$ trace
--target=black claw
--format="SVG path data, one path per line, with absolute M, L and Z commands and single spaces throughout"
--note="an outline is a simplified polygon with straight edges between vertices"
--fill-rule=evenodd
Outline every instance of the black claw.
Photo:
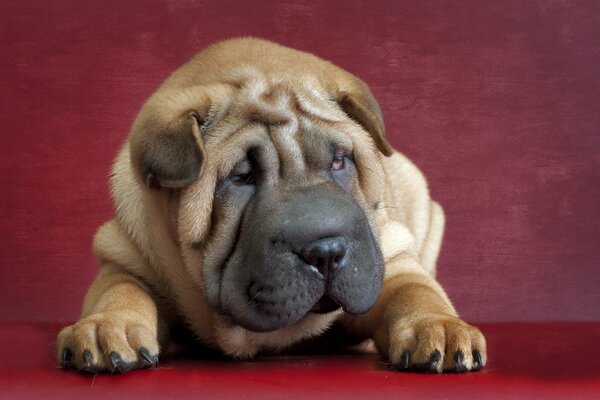
M 441 360 L 442 357 L 440 351 L 436 349 L 431 355 L 430 357 L 430 361 L 424 364 L 423 369 L 426 372 L 431 372 L 433 373 L 438 372 L 438 365 Z
M 432 352 L 428 361 L 424 363 L 414 365 L 411 369 L 418 372 L 427 373 L 439 373 L 438 367 L 440 362 L 442 358 L 440 351 L 436 349 Z
M 113 351 L 109 355 L 109 360 L 113 371 L 116 372 L 121 372 L 122 362 L 122 360 L 119 354 Z
M 454 359 L 457 364 L 462 364 L 464 359 L 464 355 L 463 354 L 460 350 L 456 352 L 454 356 Z
M 93 355 L 90 350 L 85 350 L 82 355 L 83 361 L 83 369 L 81 369 L 85 372 L 92 373 L 98 373 L 102 370 L 95 365 L 94 364 L 93 359 Z
M 121 357 L 117 352 L 114 351 L 109 354 L 109 359 L 112 369 L 112 373 L 122 373 L 130 371 L 136 367 L 136 362 L 124 362 Z
M 85 350 L 83 353 L 83 365 L 86 370 L 92 367 L 93 362 L 93 358 L 92 354 L 89 350 Z
M 141 358 L 142 357 L 143 361 L 142 366 L 149 368 L 157 364 L 158 362 L 158 355 L 156 355 L 152 356 L 147 348 L 143 347 L 141 347 L 137 350 Z
M 407 350 L 403 352 L 401 356 L 401 365 L 403 369 L 408 369 L 409 366 L 410 352 L 411 351 Z
M 72 367 L 72 362 L 73 354 L 70 348 L 65 348 L 61 356 L 61 367 L 64 368 L 68 368 Z
M 454 358 L 455 364 L 454 368 L 451 369 L 451 371 L 458 372 L 466 372 L 467 368 L 464 363 L 464 356 L 463 352 L 459 350 L 455 353 Z
M 478 350 L 474 350 L 472 353 L 473 359 L 474 361 L 472 369 L 473 371 L 477 371 L 483 368 L 483 360 L 481 354 Z
M 431 357 L 431 361 L 436 364 L 441 360 L 441 355 L 440 351 L 436 349 L 432 354 Z

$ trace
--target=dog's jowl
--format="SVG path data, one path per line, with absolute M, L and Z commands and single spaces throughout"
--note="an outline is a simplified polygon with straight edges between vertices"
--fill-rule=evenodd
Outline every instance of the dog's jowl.
M 64 367 L 87 371 L 121 372 L 154 366 L 173 341 L 173 332 L 185 326 L 200 345 L 239 359 L 291 349 L 298 343 L 309 346 L 337 335 L 335 343 L 354 344 L 372 338 L 381 355 L 396 369 L 429 372 L 480 370 L 486 363 L 486 341 L 478 329 L 462 321 L 434 276 L 445 222 L 441 206 L 429 198 L 426 182 L 419 169 L 387 143 L 381 110 L 365 84 L 353 75 L 317 57 L 261 40 L 246 38 L 217 43 L 198 54 L 169 77 L 145 103 L 114 163 L 111 184 L 116 216 L 98 229 L 93 246 L 101 268 L 84 301 L 80 322 L 62 329 L 57 340 L 58 362 Z

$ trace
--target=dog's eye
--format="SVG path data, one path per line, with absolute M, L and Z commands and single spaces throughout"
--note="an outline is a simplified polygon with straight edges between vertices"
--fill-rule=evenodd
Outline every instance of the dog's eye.
M 250 172 L 236 175 L 229 176 L 232 183 L 238 186 L 249 185 L 254 185 L 255 183 L 255 179 L 254 174 L 251 170 Z
M 331 170 L 335 171 L 340 170 L 345 168 L 346 164 L 346 157 L 344 156 L 335 156 L 331 164 L 330 169 Z
M 241 161 L 233 168 L 228 177 L 228 180 L 232 183 L 237 186 L 254 185 L 256 181 L 255 169 L 253 165 L 248 159 Z

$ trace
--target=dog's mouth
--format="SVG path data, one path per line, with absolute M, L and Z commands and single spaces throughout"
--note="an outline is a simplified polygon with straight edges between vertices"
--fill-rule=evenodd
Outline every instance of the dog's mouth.
M 343 310 L 348 314 L 357 315 L 366 313 L 375 303 L 379 295 L 382 281 L 382 262 L 374 242 L 365 247 L 368 251 L 358 252 L 354 246 L 350 246 L 346 259 L 347 264 L 335 271 L 329 271 L 325 274 L 313 273 L 308 263 L 301 263 L 296 255 L 289 251 L 272 251 L 262 266 L 260 262 L 254 263 L 253 275 L 235 275 L 242 268 L 230 263 L 224 270 L 220 293 L 222 310 L 241 326 L 251 331 L 262 332 L 274 331 L 285 326 L 291 325 L 308 315 L 315 317 Z
M 323 295 L 314 305 L 309 312 L 320 314 L 324 314 L 338 310 L 341 306 L 333 299 L 327 295 Z

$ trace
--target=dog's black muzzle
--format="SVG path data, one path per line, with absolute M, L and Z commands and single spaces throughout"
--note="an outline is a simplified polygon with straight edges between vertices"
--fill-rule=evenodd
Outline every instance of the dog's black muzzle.
M 285 199 L 259 197 L 244 217 L 235 251 L 223 273 L 221 289 L 221 304 L 225 312 L 245 328 L 256 331 L 271 331 L 294 323 L 310 312 L 327 313 L 342 307 L 344 311 L 353 314 L 363 314 L 373 306 L 379 295 L 383 277 L 383 260 L 365 213 L 347 193 L 334 185 L 322 185 L 294 193 Z

